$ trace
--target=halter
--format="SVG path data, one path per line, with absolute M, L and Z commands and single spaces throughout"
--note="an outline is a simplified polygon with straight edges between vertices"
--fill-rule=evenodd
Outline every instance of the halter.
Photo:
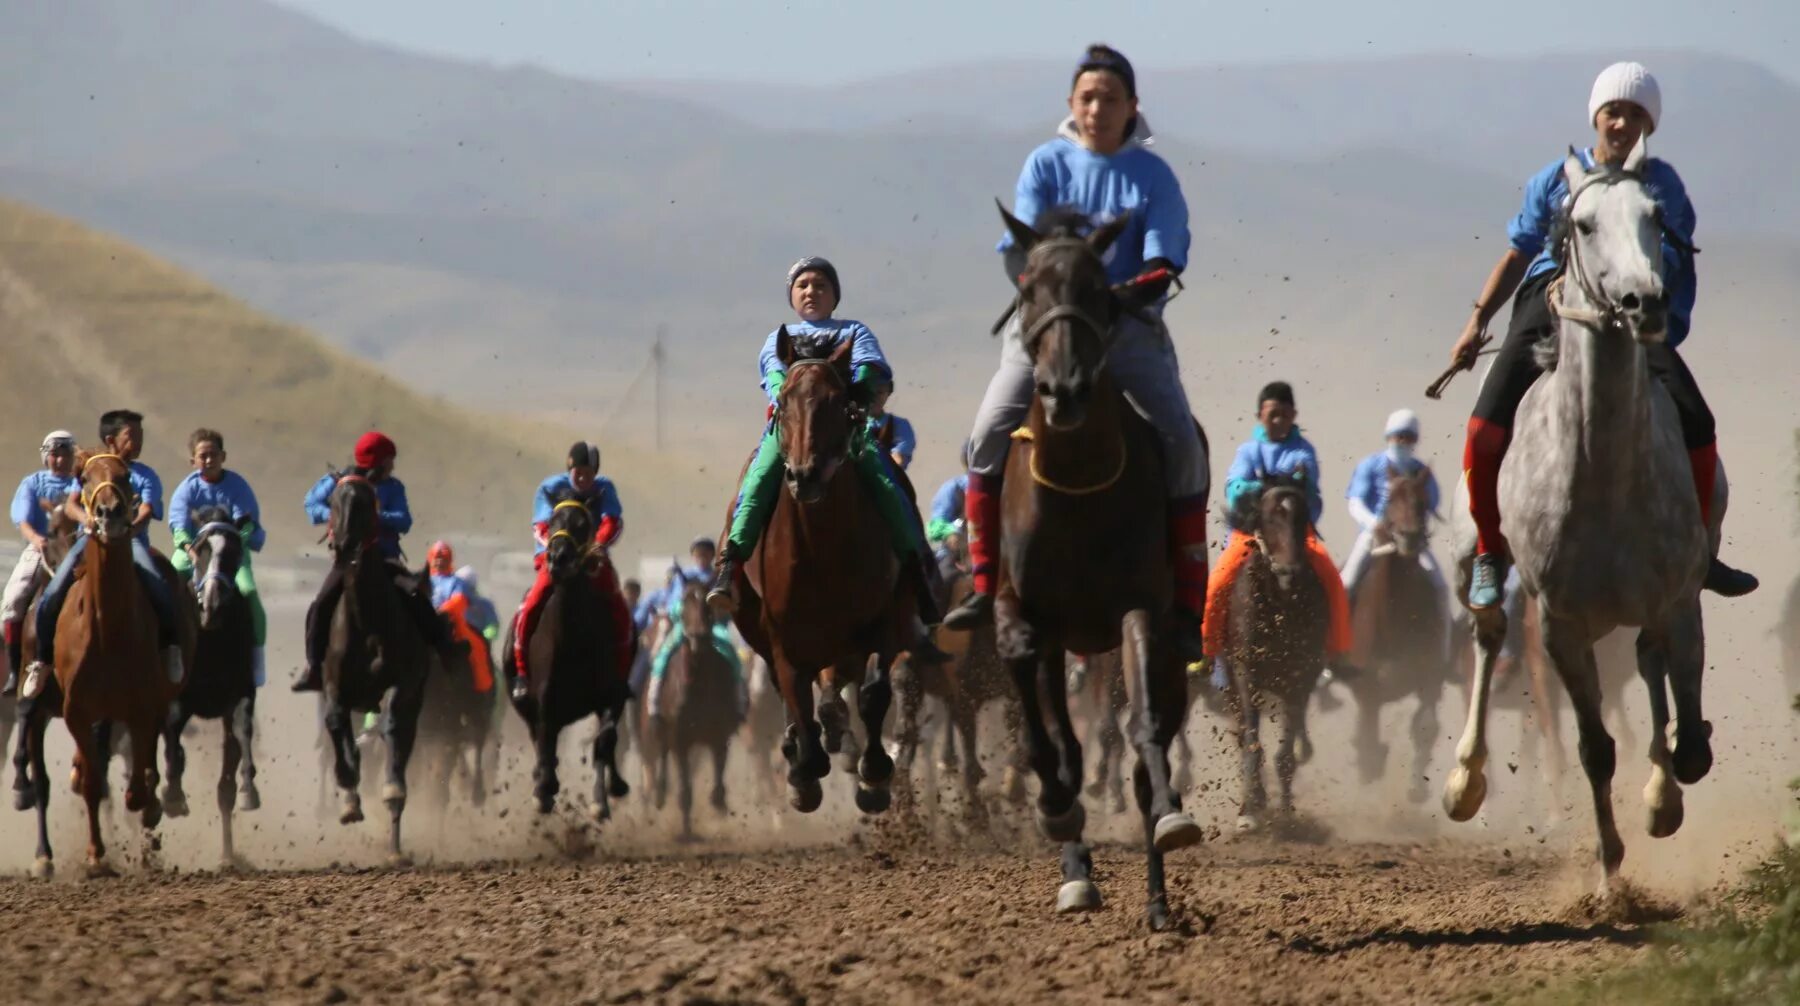
M 112 480 L 103 481 L 90 487 L 85 484 L 85 477 L 88 468 L 97 461 L 104 459 L 116 460 L 126 467 L 129 473 L 129 464 L 120 456 L 114 453 L 105 453 L 91 456 L 84 462 L 79 476 L 84 479 L 84 485 L 82 493 L 82 506 L 89 514 L 91 524 L 93 504 L 102 490 L 110 488 L 119 497 L 121 502 L 125 502 L 124 491 Z
M 582 545 L 573 533 L 565 529 L 557 529 L 546 540 L 546 549 L 550 542 L 562 538 L 577 542 L 581 549 L 581 555 L 584 560 L 602 548 L 597 543 L 591 542 Z M 553 508 L 552 517 L 558 512 L 567 509 L 574 509 L 586 512 L 586 504 L 578 500 L 569 499 L 558 502 Z
M 1626 310 L 1595 287 L 1580 254 L 1581 243 L 1573 232 L 1574 211 L 1578 198 L 1592 187 L 1607 187 L 1630 182 L 1646 188 L 1646 179 L 1641 172 L 1620 168 L 1602 167 L 1588 173 L 1572 188 L 1562 215 L 1563 234 L 1559 243 L 1559 258 L 1566 263 L 1566 269 L 1549 284 L 1546 291 L 1547 304 L 1552 314 L 1597 330 L 1622 329 Z M 1598 310 L 1566 306 L 1561 296 L 1565 283 L 1571 274 L 1587 302 L 1598 305 Z M 1699 249 L 1670 231 L 1658 207 L 1655 218 L 1663 240 L 1690 254 L 1697 254 Z
M 788 367 L 790 378 L 797 372 L 807 368 L 823 368 L 829 376 L 835 391 L 848 392 L 848 386 L 843 376 L 829 358 L 815 357 L 808 357 L 793 361 Z M 778 428 L 791 384 L 786 384 L 775 402 L 773 416 Z M 848 456 L 850 440 L 846 439 L 844 452 L 826 460 L 842 462 Z

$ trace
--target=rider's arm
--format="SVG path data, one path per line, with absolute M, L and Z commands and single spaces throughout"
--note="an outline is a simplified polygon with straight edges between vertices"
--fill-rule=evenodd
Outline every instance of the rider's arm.
M 894 431 L 894 443 L 892 451 L 897 466 L 904 469 L 908 467 L 915 453 L 917 441 L 915 432 L 909 420 L 896 416 L 892 420 Z
M 244 539 L 245 545 L 253 552 L 260 552 L 266 542 L 266 531 L 261 525 L 259 504 L 253 491 L 246 480 L 229 472 L 226 477 L 233 480 L 235 492 L 233 520 L 241 524 L 248 520 L 247 534 Z
M 1260 489 L 1261 481 L 1256 469 L 1256 444 L 1252 442 L 1240 446 L 1227 473 L 1225 488 L 1225 503 L 1228 511 L 1235 507 L 1238 499 L 1245 494 L 1254 492 Z
M 1374 499 L 1378 501 L 1374 479 L 1376 474 L 1370 459 L 1365 459 L 1354 471 L 1346 495 L 1348 509 L 1354 521 L 1364 530 L 1372 529 L 1379 518 L 1369 500 Z
M 383 530 L 399 535 L 407 534 L 412 529 L 413 521 L 403 483 L 390 477 L 377 485 L 377 499 L 380 521 Z
M 1508 248 L 1499 258 L 1474 301 L 1471 314 L 1453 352 L 1456 363 L 1464 367 L 1473 367 L 1476 345 L 1495 316 L 1517 290 L 1531 263 L 1546 246 L 1557 210 L 1553 203 L 1553 194 L 1562 176 L 1562 163 L 1560 159 L 1541 170 L 1526 182 L 1519 212 L 1508 223 Z
M 934 545 L 957 532 L 956 522 L 962 518 L 963 494 L 957 481 L 953 479 L 944 484 L 934 495 L 926 528 L 927 542 Z
M 163 490 L 158 476 L 146 467 L 134 463 L 131 468 L 131 481 L 139 496 L 140 502 L 132 523 L 133 534 L 143 531 L 150 521 L 163 519 Z
M 335 476 L 328 474 L 320 479 L 308 492 L 303 502 L 303 506 L 311 524 L 320 525 L 327 523 L 330 519 L 330 495 L 336 483 Z
M 597 509 L 599 517 L 596 529 L 595 542 L 603 546 L 611 546 L 621 537 L 623 530 L 622 503 L 614 485 L 608 478 L 599 481 L 598 491 L 599 499 Z
M 1426 482 L 1427 498 L 1429 509 L 1435 514 L 1439 511 L 1441 497 L 1439 486 L 1434 474 L 1427 468 L 1426 475 Z
M 28 476 L 20 485 L 12 501 L 10 509 L 10 518 L 19 529 L 26 543 L 42 548 L 44 537 L 37 532 L 30 522 L 33 513 L 39 509 L 38 497 L 32 477 Z
M 1186 268 L 1191 240 L 1188 208 L 1178 180 L 1171 168 L 1162 163 L 1160 175 L 1145 210 L 1145 234 L 1142 252 L 1146 271 L 1156 268 L 1158 263 L 1178 273 Z
M 1315 527 L 1321 518 L 1323 510 L 1322 487 L 1322 474 L 1316 452 L 1317 451 L 1307 442 L 1300 452 L 1300 456 L 1297 474 L 1305 480 L 1309 506 L 1309 514 L 1311 522 Z
M 759 355 L 759 370 L 764 388 L 771 405 L 776 402 L 785 379 L 785 368 L 780 359 L 777 350 L 779 329 L 769 335 Z
M 534 543 L 541 549 L 548 544 L 548 524 L 554 513 L 553 488 L 559 481 L 558 477 L 552 476 L 541 483 L 534 495 L 532 510 L 532 522 Z
M 1677 173 L 1665 162 L 1657 160 L 1650 167 L 1652 193 L 1658 205 L 1664 230 L 1662 248 L 1669 321 L 1668 339 L 1671 344 L 1679 343 L 1685 338 L 1697 296 L 1697 279 L 1692 249 L 1696 218 L 1695 210 Z

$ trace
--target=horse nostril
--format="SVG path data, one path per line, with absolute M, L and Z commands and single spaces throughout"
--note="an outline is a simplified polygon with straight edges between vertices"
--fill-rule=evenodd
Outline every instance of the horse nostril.
M 1636 293 L 1628 293 L 1620 301 L 1622 307 L 1628 310 L 1638 310 L 1642 304 L 1642 302 Z
M 1041 398 L 1051 398 L 1055 396 L 1052 388 L 1048 382 L 1044 381 L 1039 381 L 1036 385 L 1036 394 Z

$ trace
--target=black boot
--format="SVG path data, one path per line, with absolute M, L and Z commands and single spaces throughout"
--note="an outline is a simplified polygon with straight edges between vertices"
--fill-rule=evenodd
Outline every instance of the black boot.
M 728 540 L 721 550 L 715 563 L 715 574 L 706 596 L 706 603 L 717 611 L 726 614 L 736 614 L 737 602 L 735 595 L 735 581 L 742 559 Z
M 944 591 L 935 558 L 922 550 L 917 556 L 918 574 L 916 592 L 916 615 L 927 628 L 941 624 L 943 616 L 937 599 Z
M 1203 619 L 1186 607 L 1177 605 L 1174 615 L 1174 634 L 1173 643 L 1177 657 L 1184 667 L 1205 662 L 1203 646 Z
M 297 693 L 322 691 L 322 669 L 320 665 L 309 662 L 291 684 L 291 691 Z
M 961 604 L 947 615 L 943 622 L 944 627 L 956 631 L 969 631 L 991 621 L 993 616 L 993 599 L 991 595 L 971 592 Z
M 19 674 L 22 667 L 23 655 L 23 633 L 21 625 L 13 634 L 6 647 L 7 671 L 4 685 L 0 687 L 0 696 L 11 697 L 16 695 L 19 682 Z
M 1741 597 L 1755 591 L 1760 585 L 1759 580 L 1752 574 L 1738 570 L 1724 563 L 1716 557 L 1711 557 L 1703 585 L 1704 589 L 1729 598 Z

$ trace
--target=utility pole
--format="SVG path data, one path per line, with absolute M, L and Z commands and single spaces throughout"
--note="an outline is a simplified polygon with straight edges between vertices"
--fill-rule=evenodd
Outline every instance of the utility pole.
M 665 418 L 666 401 L 664 381 L 664 339 L 667 326 L 658 324 L 652 350 L 652 364 L 654 368 L 654 433 L 656 450 L 660 453 L 665 449 Z

